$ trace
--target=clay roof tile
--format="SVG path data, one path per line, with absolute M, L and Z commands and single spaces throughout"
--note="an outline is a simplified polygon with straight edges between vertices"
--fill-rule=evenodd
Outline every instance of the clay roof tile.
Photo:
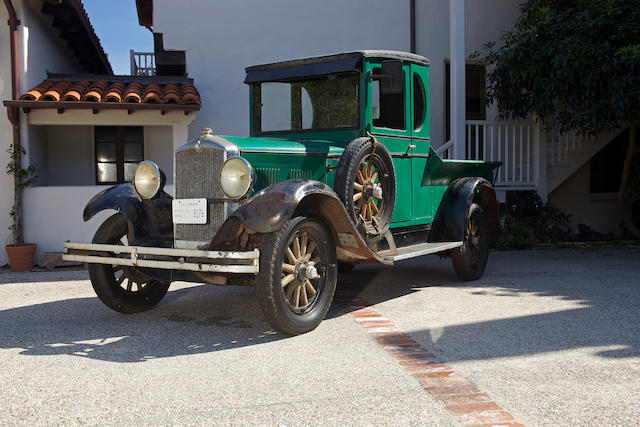
M 42 96 L 48 89 L 54 85 L 54 82 L 50 80 L 45 80 L 39 85 L 22 95 L 19 99 L 22 100 L 39 100 Z
M 59 101 L 64 93 L 68 90 L 71 85 L 71 83 L 67 81 L 62 81 L 56 83 L 45 92 L 42 96 L 42 100 L 51 101 Z
M 131 82 L 127 87 L 124 94 L 123 101 L 130 103 L 140 103 L 142 100 L 141 91 L 142 93 L 142 84 L 139 82 Z
M 76 102 L 81 100 L 82 96 L 88 87 L 89 86 L 89 82 L 85 80 L 74 82 L 63 96 L 62 99 L 64 101 L 74 101 Z
M 105 90 L 104 102 L 122 102 L 122 93 L 125 87 L 125 83 L 121 82 L 115 82 L 110 84 L 106 91 Z
M 163 88 L 157 83 L 153 82 L 146 85 L 144 89 L 143 96 L 143 102 L 148 103 L 152 102 L 155 103 L 161 103 L 162 99 L 161 97 L 163 93 Z
M 153 81 L 146 84 L 144 79 L 137 79 L 133 75 L 130 80 L 92 80 L 90 75 L 85 78 L 77 78 L 63 75 L 58 78 L 49 78 L 21 96 L 19 100 L 28 101 L 83 102 L 98 103 L 102 102 L 121 103 L 177 104 L 190 105 L 201 105 L 200 95 L 194 85 L 190 82 L 171 82 Z

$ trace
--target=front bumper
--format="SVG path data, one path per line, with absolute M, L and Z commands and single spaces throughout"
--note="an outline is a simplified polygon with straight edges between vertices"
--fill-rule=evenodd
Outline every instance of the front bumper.
M 243 252 L 231 251 L 212 251 L 150 247 L 65 242 L 62 260 L 69 261 L 139 267 L 214 273 L 253 274 L 259 274 L 259 250 Z

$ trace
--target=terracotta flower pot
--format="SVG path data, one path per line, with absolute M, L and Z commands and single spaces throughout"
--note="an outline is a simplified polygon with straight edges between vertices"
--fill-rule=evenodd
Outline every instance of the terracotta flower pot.
M 9 264 L 12 271 L 27 271 L 32 269 L 34 265 L 34 261 L 37 247 L 37 244 L 30 243 L 26 243 L 20 246 L 13 246 L 7 245 L 5 247 L 9 260 Z

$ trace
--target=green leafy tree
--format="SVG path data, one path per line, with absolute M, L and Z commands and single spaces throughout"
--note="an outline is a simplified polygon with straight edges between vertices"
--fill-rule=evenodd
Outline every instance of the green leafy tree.
M 574 130 L 583 135 L 592 135 L 630 125 L 629 151 L 625 159 L 623 177 L 620 192 L 626 228 L 640 239 L 640 229 L 634 214 L 640 204 L 640 150 L 637 141 L 640 124 L 640 0 L 528 0 L 521 5 L 522 12 L 513 29 L 502 35 L 500 44 L 490 43 L 485 46 L 484 53 L 489 69 L 487 77 L 487 97 L 489 102 L 497 101 L 500 116 L 521 119 L 534 113 L 548 127 L 557 127 L 563 131 Z

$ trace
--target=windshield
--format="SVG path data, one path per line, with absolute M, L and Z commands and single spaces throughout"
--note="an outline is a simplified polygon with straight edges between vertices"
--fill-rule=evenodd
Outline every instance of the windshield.
M 258 133 L 309 130 L 320 130 L 357 127 L 359 123 L 359 107 L 358 96 L 359 74 L 349 73 L 315 77 L 283 82 L 264 82 L 253 85 L 254 121 L 254 131 Z

